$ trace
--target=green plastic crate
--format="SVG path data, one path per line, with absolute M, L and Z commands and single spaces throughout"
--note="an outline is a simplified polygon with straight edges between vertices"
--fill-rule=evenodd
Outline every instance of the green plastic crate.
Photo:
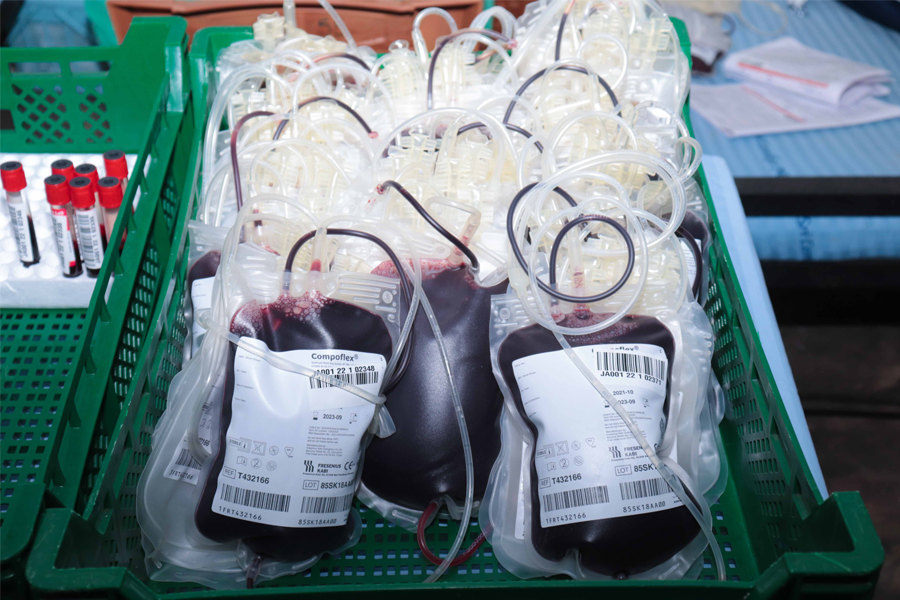
M 451 569 L 437 585 L 421 583 L 433 567 L 420 556 L 414 536 L 361 507 L 364 526 L 361 543 L 338 557 L 326 557 L 305 573 L 268 582 L 254 591 L 214 592 L 200 586 L 149 581 L 145 572 L 134 508 L 137 477 L 150 452 L 149 435 L 166 404 L 166 387 L 180 362 L 185 330 L 181 305 L 175 301 L 155 314 L 166 333 L 156 352 L 144 352 L 150 375 L 142 389 L 135 389 L 130 401 L 139 403 L 131 427 L 121 433 L 132 440 L 116 471 L 108 470 L 101 484 L 106 518 L 85 519 L 69 510 L 48 510 L 28 565 L 28 578 L 37 596 L 49 598 L 208 599 L 238 598 L 254 595 L 285 599 L 300 594 L 322 594 L 334 598 L 359 598 L 361 593 L 410 598 L 423 594 L 489 600 L 500 594 L 545 600 L 549 594 L 561 597 L 598 595 L 632 600 L 670 598 L 709 599 L 871 597 L 883 559 L 882 548 L 858 493 L 840 493 L 823 500 L 816 488 L 780 399 L 741 291 L 713 209 L 710 301 L 706 307 L 717 336 L 713 365 L 727 392 L 728 408 L 722 431 L 731 476 L 721 501 L 714 506 L 716 534 L 725 556 L 728 582 L 715 581 L 710 555 L 698 580 L 665 582 L 575 582 L 560 578 L 520 581 L 501 568 L 487 543 L 468 563 Z M 192 149 L 192 167 L 196 169 L 202 134 L 203 115 L 209 105 L 208 84 L 217 52 L 234 41 L 250 38 L 250 28 L 213 28 L 197 32 L 191 52 L 192 100 L 198 125 Z M 455 523 L 442 521 L 432 525 L 428 533 L 432 547 L 445 552 L 457 531 Z M 179 265 L 176 286 L 182 286 L 186 265 Z M 479 532 L 474 520 L 469 527 L 469 540 Z M 688 39 L 682 25 L 677 22 L 682 40 Z
M 139 156 L 126 192 L 126 205 L 139 193 L 141 199 L 135 214 L 123 210 L 111 237 L 116 240 L 128 229 L 125 247 L 109 247 L 88 309 L 8 309 L 0 311 L 0 442 L 2 449 L 0 524 L 3 594 L 23 591 L 25 561 L 43 509 L 64 506 L 81 512 L 100 474 L 100 465 L 131 378 L 138 368 L 138 353 L 151 328 L 150 318 L 164 284 L 163 269 L 183 216 L 179 214 L 184 163 L 173 151 L 187 104 L 187 72 L 184 65 L 186 23 L 180 18 L 137 20 L 122 46 L 101 48 L 4 49 L 0 63 L 1 117 L 0 144 L 5 152 L 48 152 L 99 153 L 114 147 Z M 19 73 L 22 63 L 56 64 L 58 73 L 36 75 Z M 105 72 L 79 73 L 78 62 L 99 60 Z

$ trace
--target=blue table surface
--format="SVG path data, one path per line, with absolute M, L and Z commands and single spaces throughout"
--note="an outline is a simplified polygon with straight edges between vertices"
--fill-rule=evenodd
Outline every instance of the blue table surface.
M 720 222 L 722 235 L 734 264 L 736 274 L 750 311 L 750 316 L 759 336 L 762 350 L 768 361 L 774 378 L 774 384 L 778 388 L 801 449 L 811 470 L 815 483 L 823 497 L 827 497 L 827 490 L 822 472 L 809 430 L 768 293 L 760 264 L 734 180 L 725 161 L 721 157 L 705 156 L 703 161 L 712 199 Z
M 875 176 L 900 176 L 900 119 L 836 129 L 788 133 L 730 139 L 695 112 L 691 112 L 695 134 L 706 153 L 724 157 L 735 178 Z M 810 47 L 863 63 L 887 68 L 895 79 L 900 80 L 900 32 L 893 31 L 863 17 L 842 4 L 831 0 L 810 0 L 800 15 L 779 1 L 788 16 L 788 29 L 777 37 L 791 36 Z M 778 27 L 781 19 L 764 3 L 742 2 L 744 16 L 759 29 L 771 31 Z M 748 48 L 776 39 L 754 33 L 738 21 L 733 37 L 732 50 Z M 720 60 L 712 76 L 693 76 L 695 84 L 721 84 L 734 82 L 722 74 Z M 881 100 L 900 105 L 900 81 L 889 84 L 892 92 Z

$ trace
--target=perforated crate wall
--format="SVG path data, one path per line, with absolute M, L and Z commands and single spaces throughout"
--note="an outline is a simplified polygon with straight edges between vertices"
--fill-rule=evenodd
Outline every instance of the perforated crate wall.
M 0 377 L 3 383 L 0 393 L 0 443 L 4 456 L 0 467 L 2 580 L 3 592 L 22 593 L 23 568 L 42 510 L 55 507 L 82 508 L 99 473 L 101 458 L 114 434 L 114 426 L 135 368 L 162 285 L 161 275 L 172 245 L 181 193 L 170 193 L 165 204 L 158 201 L 169 169 L 186 99 L 180 97 L 185 87 L 180 63 L 186 47 L 184 20 L 173 18 L 135 21 L 123 45 L 111 48 L 71 48 L 5 49 L 0 57 L 0 133 L 3 149 L 8 152 L 99 153 L 113 147 L 138 156 L 123 203 L 130 205 L 139 196 L 136 212 L 123 211 L 110 237 L 127 236 L 124 246 L 109 245 L 89 309 L 38 310 L 5 309 L 0 312 Z M 82 62 L 100 62 L 106 70 L 83 73 Z M 41 63 L 41 73 L 24 72 L 27 63 Z M 179 190 L 183 182 L 172 182 L 168 187 Z
M 34 85 L 25 89 L 15 84 L 10 87 L 17 97 L 14 110 L 20 117 L 19 125 L 27 134 L 26 144 L 36 144 L 54 142 L 69 144 L 77 143 L 110 145 L 114 143 L 107 114 L 107 105 L 103 98 L 103 84 L 95 84 L 89 89 L 75 83 L 68 83 L 64 85 L 58 84 L 52 86 Z
M 82 334 L 85 311 L 22 310 L 0 312 L 0 378 L 2 385 L 0 392 L 0 443 L 2 447 L 2 470 L 0 474 L 0 528 L 6 518 L 10 503 L 19 485 L 41 481 L 50 452 L 51 435 L 58 426 L 67 381 L 73 368 L 73 358 Z
M 739 304 L 743 299 L 726 269 L 726 249 L 720 244 L 715 244 L 711 253 L 711 276 L 709 297 L 705 310 L 713 326 L 715 337 L 713 365 L 726 396 L 726 417 L 729 425 L 721 430 L 731 458 L 731 468 L 739 470 L 737 478 L 742 484 L 738 491 L 743 504 L 743 514 L 749 528 L 766 534 L 753 536 L 753 554 L 761 565 L 770 564 L 786 552 L 792 552 L 812 547 L 817 534 L 802 522 L 822 499 L 811 485 L 811 477 L 797 450 L 793 431 L 784 417 L 784 409 L 777 406 L 778 392 L 771 387 L 771 376 L 765 373 L 758 351 L 752 351 L 747 331 L 752 331 L 744 309 Z M 716 239 L 721 235 L 714 221 L 713 228 Z

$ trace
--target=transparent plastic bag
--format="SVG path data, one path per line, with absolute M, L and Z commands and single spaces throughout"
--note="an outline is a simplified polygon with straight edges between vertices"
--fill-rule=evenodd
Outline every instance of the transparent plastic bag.
M 361 500 L 389 520 L 412 531 L 423 528 L 439 506 L 445 506 L 452 519 L 467 519 L 467 497 L 477 506 L 499 447 L 500 394 L 488 369 L 487 327 L 491 295 L 505 290 L 506 262 L 501 219 L 505 213 L 502 165 L 514 154 L 507 132 L 497 120 L 485 114 L 463 109 L 440 109 L 405 123 L 383 142 L 381 172 L 402 180 L 403 186 L 392 178 L 375 187 L 376 193 L 364 208 L 366 214 L 403 227 L 420 253 L 423 276 L 422 289 L 434 314 L 434 322 L 426 321 L 425 315 L 417 316 L 413 332 L 413 356 L 405 377 L 386 393 L 398 431 L 389 439 L 375 440 L 369 450 L 359 494 Z M 456 393 L 468 424 L 470 445 L 454 430 Z M 464 146 L 473 141 L 481 146 L 480 165 Z M 434 367 L 446 358 L 448 373 L 442 374 Z M 471 484 L 465 451 L 471 445 Z M 504 250 L 503 255 L 491 252 L 497 245 Z M 455 549 L 448 560 L 456 560 Z
M 226 210 L 225 207 L 205 207 L 202 204 L 197 216 L 208 221 L 190 221 L 189 226 L 190 235 L 189 250 L 189 267 L 186 279 L 189 291 L 190 304 L 186 306 L 188 321 L 192 330 L 191 344 L 186 346 L 193 354 L 198 350 L 206 331 L 196 317 L 202 311 L 209 309 L 211 305 L 214 279 L 218 270 L 226 237 L 238 213 Z M 287 218 L 296 219 L 313 227 L 317 222 L 305 207 L 286 197 L 273 194 L 256 195 L 251 202 L 253 212 L 271 212 Z M 265 242 L 268 248 L 272 248 L 269 242 Z
M 202 311 L 209 309 L 212 304 L 212 289 L 228 229 L 224 227 L 216 227 L 192 220 L 188 225 L 189 229 L 189 265 L 186 281 L 189 293 L 186 297 L 186 319 L 191 331 L 190 343 L 185 343 L 186 358 L 191 358 L 198 350 L 206 332 L 195 317 Z
M 515 294 L 493 298 L 492 357 L 495 374 L 506 398 L 503 445 L 481 513 L 483 528 L 506 568 L 523 577 L 564 573 L 576 578 L 667 578 L 683 576 L 712 537 L 710 507 L 697 482 L 714 489 L 721 467 L 711 434 L 702 435 L 701 426 L 711 427 L 708 396 L 713 332 L 699 305 L 689 301 L 687 264 L 675 233 L 685 211 L 683 188 L 667 163 L 627 150 L 576 163 L 515 197 L 508 219 L 509 238 L 517 260 L 510 272 Z M 663 181 L 673 200 L 669 222 L 630 205 L 644 186 L 634 170 L 647 170 Z M 510 518 L 510 508 L 519 505 L 525 524 Z M 559 197 L 569 196 L 571 208 L 555 209 Z M 523 440 L 529 448 L 521 469 Z M 714 545 L 718 568 L 722 555 Z
M 644 580 L 682 577 L 707 545 L 696 523 L 665 484 L 612 410 L 573 367 L 550 333 L 540 334 L 539 326 L 529 319 L 515 294 L 493 298 L 492 355 L 495 373 L 506 398 L 503 420 L 503 449 L 495 466 L 479 519 L 502 565 L 522 578 L 562 574 L 578 579 L 638 578 Z M 707 403 L 711 330 L 700 308 L 693 303 L 684 305 L 679 313 L 664 309 L 652 315 L 631 316 L 592 336 L 586 347 L 578 340 L 578 354 L 590 353 L 605 384 L 624 402 L 638 402 L 626 407 L 647 429 L 648 441 L 656 440 L 659 454 L 675 461 L 699 483 L 708 503 L 716 501 L 725 481 L 720 476 L 720 445 Z M 642 377 L 658 381 L 663 370 L 670 370 L 663 400 L 659 383 L 640 389 L 625 381 L 625 376 Z M 660 353 L 659 339 L 668 337 L 669 348 Z M 528 378 L 528 392 L 521 393 L 518 382 Z M 538 393 L 554 390 L 552 399 Z
M 656 2 L 637 0 L 609 2 L 582 0 L 572 3 L 568 0 L 530 3 L 517 22 L 516 33 L 517 45 L 513 52 L 513 62 L 521 77 L 533 74 L 559 60 L 577 58 L 586 62 L 592 70 L 608 81 L 620 95 L 634 102 L 652 100 L 676 112 L 680 111 L 686 97 L 690 74 L 686 57 L 682 54 L 678 37 L 671 22 Z
M 360 500 L 399 526 L 415 531 L 422 521 L 422 516 L 432 503 L 446 505 L 452 518 L 461 518 L 468 491 L 467 467 L 456 422 L 454 400 L 454 386 L 462 402 L 471 441 L 475 503 L 480 499 L 499 448 L 498 418 L 501 405 L 499 391 L 487 367 L 489 363 L 487 328 L 491 295 L 504 291 L 507 282 L 485 283 L 481 278 L 482 252 L 466 245 L 479 226 L 479 210 L 438 197 L 419 203 L 407 188 L 388 180 L 372 213 L 403 227 L 418 250 L 423 275 L 422 289 L 436 320 L 431 324 L 424 314 L 417 315 L 412 333 L 413 354 L 404 377 L 385 393 L 398 431 L 391 438 L 375 440 L 369 450 L 359 494 Z M 465 218 L 461 232 L 452 225 L 447 213 L 435 211 L 436 204 L 462 213 Z M 454 376 L 436 369 L 445 354 Z M 410 206 L 420 213 L 407 217 Z M 435 220 L 422 226 L 422 216 Z M 442 342 L 438 342 L 435 325 L 439 329 Z
M 324 553 L 339 553 L 359 540 L 360 520 L 350 506 L 358 480 L 364 451 L 372 435 L 389 435 L 394 430 L 379 390 L 395 375 L 399 357 L 407 349 L 401 303 L 414 307 L 418 296 L 418 273 L 394 280 L 359 272 L 325 272 L 332 231 L 311 230 L 299 219 L 259 211 L 262 203 L 254 200 L 244 207 L 225 242 L 225 251 L 213 288 L 213 305 L 199 320 L 209 330 L 199 352 L 173 382 L 169 405 L 154 435 L 153 451 L 139 483 L 138 514 L 149 573 L 153 579 L 193 581 L 219 589 L 242 587 L 248 583 L 306 570 Z M 356 255 L 380 264 L 391 245 L 359 250 Z M 405 262 L 388 252 L 387 258 L 406 270 Z M 373 227 L 360 223 L 351 235 Z M 382 228 L 377 239 L 388 237 L 388 228 Z M 371 232 L 359 244 L 371 244 Z M 307 271 L 293 265 L 311 265 Z

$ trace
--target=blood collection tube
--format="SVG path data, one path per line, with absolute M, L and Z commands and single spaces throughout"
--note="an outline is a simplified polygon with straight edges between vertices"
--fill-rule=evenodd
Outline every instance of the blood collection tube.
M 33 219 L 25 192 L 27 185 L 22 165 L 18 162 L 10 161 L 0 165 L 0 178 L 6 194 L 9 212 L 13 227 L 18 254 L 21 261 L 26 268 L 40 262 L 40 256 Z
M 99 180 L 98 184 L 100 204 L 103 210 L 103 219 L 107 236 L 111 235 L 122 204 L 123 196 L 123 187 L 117 177 L 113 176 L 108 176 Z M 125 242 L 125 234 L 123 233 L 121 244 Z
M 67 182 L 77 176 L 72 161 L 65 159 L 61 159 L 51 163 L 51 171 L 53 175 L 60 175 L 64 176 Z
M 57 247 L 61 262 L 62 275 L 69 278 L 81 275 L 83 271 L 78 246 L 74 238 L 75 234 L 75 228 L 68 181 L 63 174 L 54 174 L 44 179 L 47 200 L 51 207 L 52 220 L 57 242 Z
M 77 177 L 84 177 L 90 180 L 95 202 L 99 205 L 99 185 L 98 187 L 99 175 L 95 166 L 89 163 L 84 163 L 75 167 L 75 172 Z M 104 223 L 101 217 L 100 224 L 100 231 L 104 249 L 106 246 L 107 236 Z
M 76 177 L 69 182 L 71 202 L 74 210 L 74 217 L 78 242 L 85 268 L 89 277 L 96 278 L 103 263 L 104 247 L 101 229 L 101 221 L 99 208 L 96 204 L 92 182 L 87 177 Z
M 118 150 L 109 150 L 103 154 L 106 176 L 119 178 L 121 185 L 123 197 L 127 186 L 129 175 L 127 162 L 124 151 Z

